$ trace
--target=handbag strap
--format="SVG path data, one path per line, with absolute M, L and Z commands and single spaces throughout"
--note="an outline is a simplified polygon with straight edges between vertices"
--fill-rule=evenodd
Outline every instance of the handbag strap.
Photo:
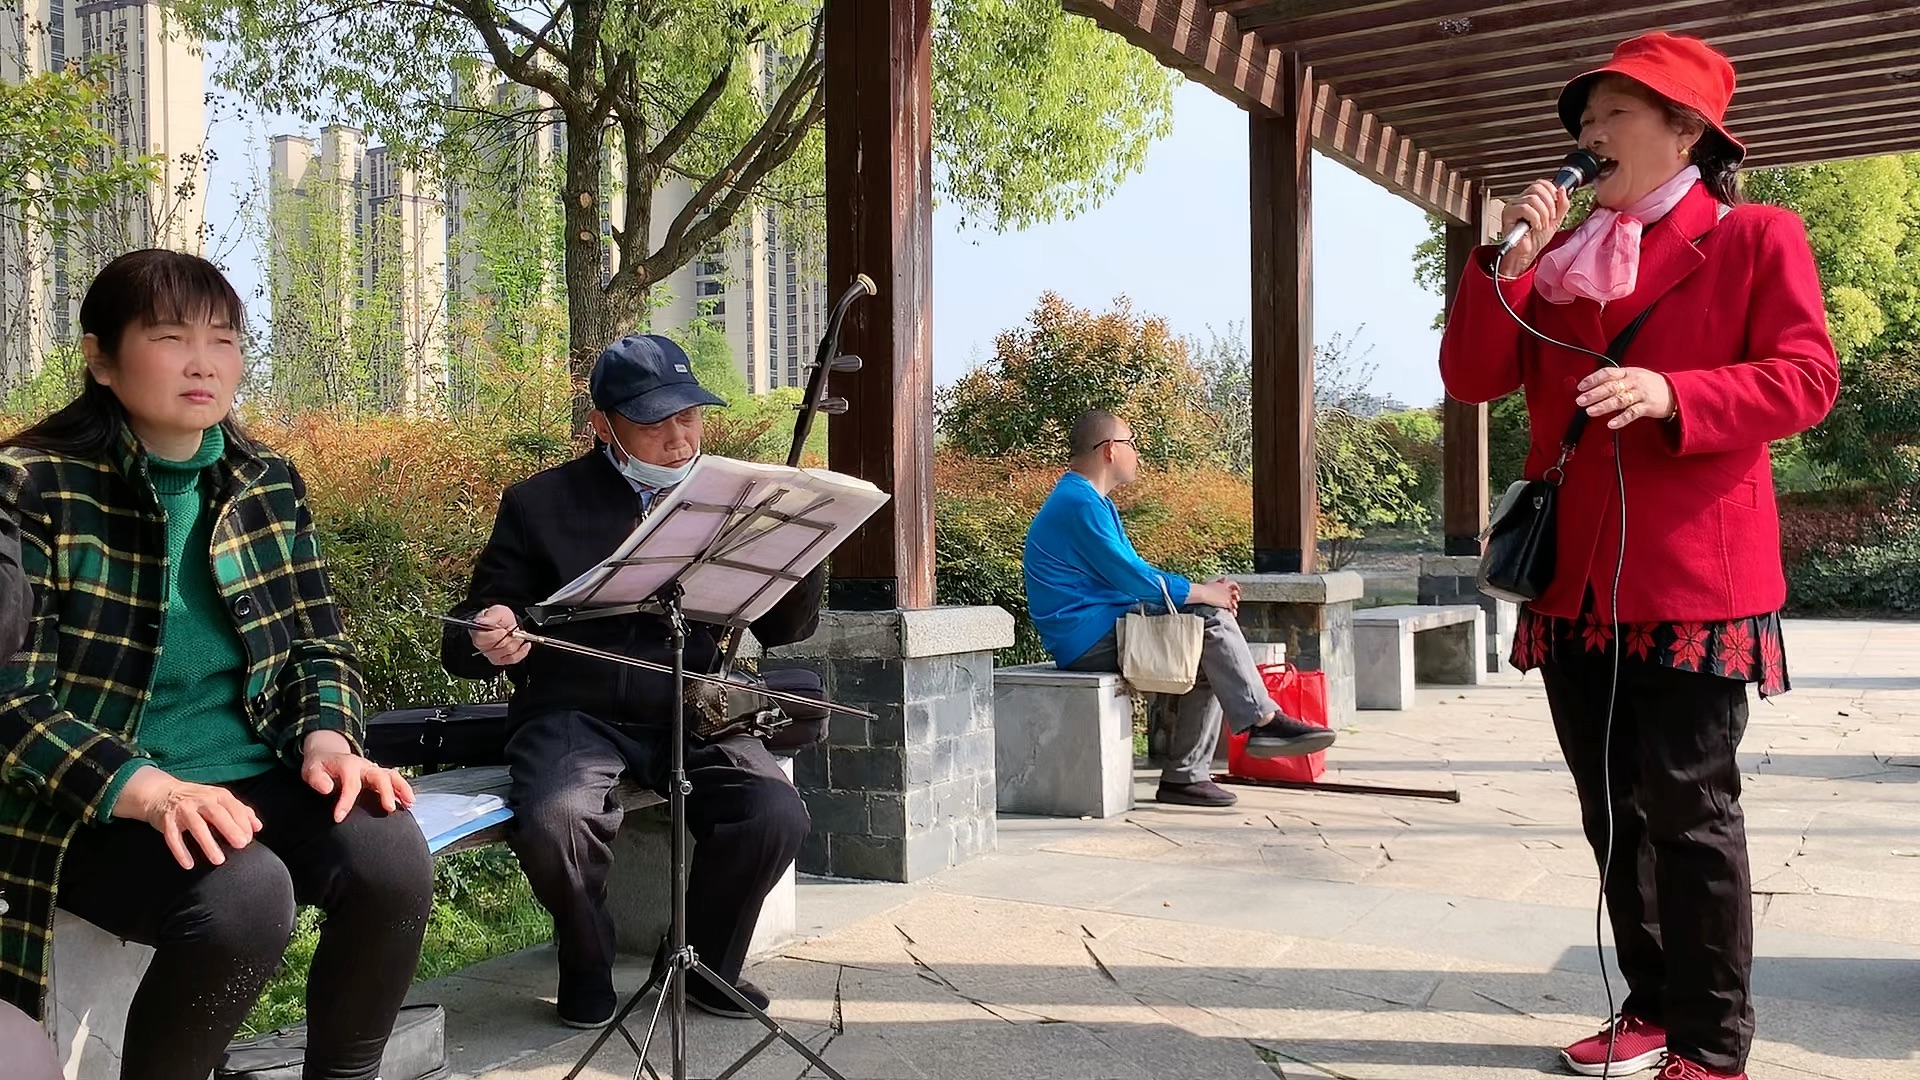
M 1559 457 L 1546 473 L 1547 480 L 1557 486 L 1564 478 L 1564 466 L 1573 454 L 1590 418 L 1585 410 L 1576 407 L 1562 440 Z M 1634 338 L 1658 302 L 1657 297 L 1609 343 L 1606 351 L 1607 361 L 1610 366 L 1619 367 Z M 1710 233 L 1703 233 L 1691 241 L 1696 248 Z M 1730 208 L 1722 204 L 1716 222 L 1725 217 Z
M 1576 407 L 1563 437 L 1558 458 L 1546 474 L 1547 479 L 1557 486 L 1564 477 L 1564 466 L 1573 455 L 1590 417 L 1584 409 Z M 1606 352 L 1609 366 L 1619 367 L 1632 342 L 1657 303 L 1657 299 L 1654 304 L 1650 304 L 1609 343 Z

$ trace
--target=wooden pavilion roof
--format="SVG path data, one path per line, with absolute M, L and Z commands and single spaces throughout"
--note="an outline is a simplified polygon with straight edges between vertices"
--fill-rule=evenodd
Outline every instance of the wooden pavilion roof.
M 1749 168 L 1920 151 L 1920 4 L 1913 0 L 1383 0 L 1063 0 L 1067 9 L 1091 17 L 1190 77 L 1257 113 L 1283 116 L 1289 79 L 1302 82 L 1300 99 L 1313 101 L 1311 128 L 1315 148 L 1436 213 L 1464 222 L 1481 194 L 1500 196 L 1552 171 L 1571 144 L 1553 109 L 1558 90 L 1570 76 L 1604 62 L 1618 42 L 1656 28 L 1704 38 L 1732 58 L 1739 81 L 1727 126 L 1749 146 Z

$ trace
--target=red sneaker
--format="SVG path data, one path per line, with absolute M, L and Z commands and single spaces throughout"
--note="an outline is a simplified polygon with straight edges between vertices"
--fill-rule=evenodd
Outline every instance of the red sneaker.
M 1570 1070 L 1579 1075 L 1622 1077 L 1652 1068 L 1666 1056 L 1667 1035 L 1663 1027 L 1629 1015 L 1621 1017 L 1595 1035 L 1579 1041 L 1564 1049 L 1560 1056 Z M 1611 1044 L 1611 1067 L 1607 1063 Z M 1670 1080 L 1663 1074 L 1657 1080 Z
M 1690 1060 L 1669 1054 L 1665 1058 L 1655 1080 L 1747 1080 L 1746 1073 L 1728 1073 L 1711 1070 Z

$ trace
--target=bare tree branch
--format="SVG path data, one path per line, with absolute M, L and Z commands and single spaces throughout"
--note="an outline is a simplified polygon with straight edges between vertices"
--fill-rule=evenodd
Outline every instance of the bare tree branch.
M 811 99 L 805 112 L 794 122 L 776 133 L 769 149 L 740 172 L 730 191 L 697 222 L 688 227 L 681 226 L 688 215 L 684 210 L 670 227 L 661 248 L 646 260 L 643 269 L 650 277 L 662 274 L 682 264 L 695 253 L 702 250 L 731 223 L 735 215 L 765 177 L 794 154 L 804 142 L 812 128 L 824 118 L 824 100 L 817 92 Z
M 418 10 L 447 17 L 464 18 L 462 12 L 438 4 L 413 0 L 364 0 L 307 15 L 299 19 L 276 25 L 272 33 L 290 33 L 308 29 L 324 23 L 342 19 L 364 10 L 398 8 Z M 0 5 L 0 10 L 4 10 L 4 5 Z
M 789 134 L 788 123 L 805 100 L 810 103 L 805 113 L 812 116 L 820 103 L 818 92 L 823 65 L 820 57 L 824 19 L 816 18 L 803 65 L 783 91 L 761 126 L 724 167 L 716 172 L 694 195 L 669 226 L 663 250 L 673 246 L 673 238 L 685 232 L 723 189 L 734 187 L 736 194 L 750 189 L 757 180 L 786 158 L 777 156 L 769 160 L 762 155 L 765 148 Z M 803 124 L 799 130 L 803 133 L 809 125 Z
M 678 152 L 720 99 L 729 83 L 738 60 L 737 53 L 715 76 L 674 125 L 661 138 L 659 142 L 645 152 L 645 156 L 655 168 L 661 168 Z
M 511 79 L 545 93 L 570 114 L 578 109 L 582 103 L 564 79 L 532 62 L 532 50 L 526 55 L 517 53 L 501 32 L 501 25 L 495 21 L 489 0 L 450 0 L 465 19 L 477 29 L 486 44 L 496 66 Z
M 503 19 L 502 24 L 526 39 L 529 45 L 529 59 L 534 51 L 545 53 L 563 67 L 572 67 L 568 49 L 547 39 L 547 34 L 553 30 L 560 16 L 569 6 L 563 3 L 546 26 L 536 33 L 510 16 Z

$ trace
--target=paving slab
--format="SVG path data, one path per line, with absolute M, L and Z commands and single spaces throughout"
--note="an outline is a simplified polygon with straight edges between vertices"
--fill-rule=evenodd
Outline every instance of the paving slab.
M 1151 801 L 1156 773 L 1139 772 L 1136 809 L 1109 821 L 1002 818 L 998 852 L 910 887 L 802 880 L 798 939 L 756 960 L 748 974 L 774 994 L 776 1012 L 852 1080 L 1046 1079 L 1511 1080 L 1557 1074 L 1555 1048 L 1594 1030 L 1610 1007 L 1600 975 L 1612 945 L 1594 938 L 1595 873 L 1536 675 L 1470 688 L 1421 688 L 1413 710 L 1359 716 L 1329 758 L 1329 780 L 1458 789 L 1461 802 L 1239 787 L 1240 804 L 1222 811 L 1158 806 Z M 1796 691 L 1755 707 L 1740 758 L 1755 882 L 1757 1034 L 1750 1074 L 1755 1080 L 1920 1078 L 1920 622 L 1790 622 L 1787 643 Z M 414 997 L 448 1004 L 459 1075 L 514 1080 L 558 1080 L 587 1041 L 551 1022 L 552 951 L 530 950 L 419 988 Z M 712 1067 L 758 1038 L 753 1024 L 695 1017 L 695 1066 Z M 776 1049 L 741 1074 L 754 1080 L 801 1080 L 800 1058 Z M 585 1076 L 630 1076 L 631 1058 Z M 624 967 L 623 987 L 645 974 Z

